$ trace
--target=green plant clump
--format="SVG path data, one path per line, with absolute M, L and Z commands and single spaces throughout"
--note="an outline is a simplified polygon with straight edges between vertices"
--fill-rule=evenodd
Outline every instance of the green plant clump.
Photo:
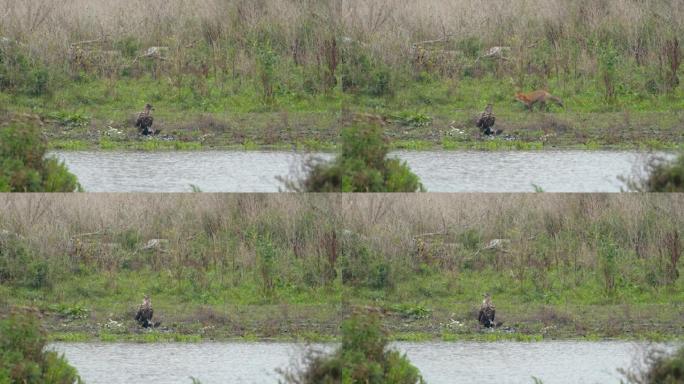
M 17 383 L 64 384 L 83 383 L 74 367 L 69 365 L 65 358 L 52 351 L 45 351 L 46 338 L 39 325 L 37 318 L 31 314 L 13 313 L 7 317 L 0 319 L 0 383 Z
M 54 158 L 46 158 L 45 154 L 47 146 L 36 126 L 27 124 L 13 123 L 7 126 L 0 126 L 0 192 L 66 192 L 83 191 L 75 175 L 71 174 L 63 163 Z
M 378 315 L 355 315 L 342 323 L 342 344 L 339 349 L 329 356 L 312 353 L 307 357 L 308 363 L 306 368 L 302 372 L 288 373 L 284 375 L 287 383 L 310 384 L 348 383 L 381 384 L 387 383 L 398 384 L 406 384 L 425 383 L 418 369 L 412 365 L 408 359 L 397 351 L 388 349 L 388 339 L 381 326 Z
M 643 371 L 629 372 L 624 372 L 628 383 L 639 384 L 676 384 L 684 382 L 684 348 L 680 348 L 678 351 L 671 355 L 656 351 L 652 352 L 645 358 L 648 365 L 647 369 Z
M 681 154 L 674 162 L 655 162 L 651 167 L 651 171 L 649 177 L 645 180 L 644 187 L 649 192 L 684 192 L 684 154 Z
M 291 189 L 308 192 L 413 192 L 425 190 L 417 175 L 411 172 L 406 163 L 394 158 L 388 159 L 389 146 L 384 138 L 380 127 L 371 125 L 355 126 L 345 129 L 342 133 L 341 153 L 331 163 L 317 162 L 308 164 L 308 176 L 297 185 L 293 183 L 287 184 Z
M 677 158 L 671 161 L 659 156 L 651 158 L 644 167 L 644 172 L 634 176 L 620 178 L 626 185 L 627 189 L 636 192 L 684 192 L 684 153 L 681 153 Z

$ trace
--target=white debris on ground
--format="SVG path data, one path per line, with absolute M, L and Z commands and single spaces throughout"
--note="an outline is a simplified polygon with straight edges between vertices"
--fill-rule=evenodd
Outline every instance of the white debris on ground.
M 509 245 L 510 245 L 511 241 L 510 239 L 492 239 L 483 249 L 487 250 L 492 249 L 500 250 L 503 249 Z
M 440 323 L 440 327 L 448 329 L 453 330 L 461 328 L 465 326 L 465 322 L 464 322 L 450 318 L 450 320 L 446 323 Z
M 123 131 L 113 127 L 109 126 L 108 125 L 107 129 L 104 134 L 109 137 L 121 137 L 125 135 Z
M 112 329 L 119 329 L 123 327 L 124 326 L 123 323 L 110 319 L 109 319 L 107 323 L 106 323 L 102 326 L 103 328 Z
M 446 133 L 446 136 L 454 137 L 466 135 L 466 131 L 462 129 L 455 127 L 456 121 L 451 121 L 449 125 L 449 129 Z
M 151 239 L 140 249 L 143 250 L 162 250 L 168 245 L 169 241 L 170 240 L 164 239 Z
M 162 60 L 166 60 L 169 52 L 169 47 L 159 46 L 152 46 L 147 49 L 144 54 L 141 55 L 136 58 L 135 61 L 145 58 L 147 59 Z
M 509 60 L 509 54 L 511 51 L 511 47 L 505 46 L 495 46 L 488 49 L 481 55 L 476 59 L 476 64 L 480 59 L 493 58 L 497 58 L 503 60 Z
M 463 327 L 464 325 L 464 323 L 460 321 L 452 319 L 451 318 L 449 325 L 449 326 L 454 327 Z

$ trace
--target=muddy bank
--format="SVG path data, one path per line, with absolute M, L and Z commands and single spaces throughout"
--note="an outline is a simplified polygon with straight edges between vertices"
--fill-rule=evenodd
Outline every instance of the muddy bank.
M 471 119 L 477 111 L 459 112 L 454 116 L 434 116 L 428 123 L 422 124 L 393 120 L 387 116 L 356 113 L 274 112 L 231 114 L 208 114 L 159 118 L 155 122 L 155 129 L 162 129 L 158 137 L 141 137 L 130 121 L 114 121 L 96 118 L 77 126 L 66 126 L 61 122 L 43 118 L 44 131 L 53 149 L 127 149 L 150 150 L 179 149 L 185 150 L 202 149 L 287 149 L 332 150 L 337 143 L 341 129 L 352 124 L 365 123 L 373 116 L 384 125 L 386 135 L 394 149 L 485 149 L 490 150 L 507 149 L 584 148 L 590 149 L 627 148 L 643 148 L 664 149 L 681 147 L 684 136 L 679 128 L 684 118 L 655 112 L 625 113 L 567 113 L 515 112 L 499 116 L 496 129 L 503 129 L 503 135 L 496 137 L 483 137 Z
M 382 308 L 373 309 L 382 312 L 383 323 L 393 340 L 415 341 L 424 340 L 442 340 L 447 341 L 470 340 L 488 341 L 507 340 L 531 341 L 577 339 L 600 340 L 605 339 L 681 340 L 684 336 L 684 326 L 679 319 L 684 312 L 681 308 L 670 317 L 663 314 L 664 305 L 633 306 L 625 305 L 565 308 L 540 306 L 505 310 L 499 317 L 503 324 L 494 330 L 480 328 L 474 317 L 475 310 L 465 313 L 455 313 L 446 308 L 436 309 L 412 308 L 397 310 Z M 333 306 L 296 306 L 284 304 L 236 308 L 227 310 L 206 306 L 200 306 L 186 313 L 168 312 L 159 314 L 161 325 L 155 329 L 144 329 L 136 325 L 133 318 L 95 310 L 87 315 L 76 317 L 45 312 L 42 319 L 53 340 L 62 341 L 187 341 L 244 339 L 249 340 L 299 340 L 320 341 L 335 340 L 339 333 L 340 321 L 351 313 L 351 307 Z

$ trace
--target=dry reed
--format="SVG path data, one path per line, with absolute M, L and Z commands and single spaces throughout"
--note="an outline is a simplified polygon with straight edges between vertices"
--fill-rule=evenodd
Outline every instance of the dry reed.
M 188 45 L 201 40 L 211 43 L 226 41 L 245 43 L 256 31 L 268 29 L 280 38 L 286 47 L 293 47 L 302 34 L 314 38 L 325 38 L 331 34 L 359 40 L 370 45 L 390 61 L 402 60 L 414 42 L 449 37 L 458 41 L 474 37 L 482 40 L 486 46 L 529 46 L 545 38 L 555 44 L 574 41 L 584 46 L 608 34 L 623 40 L 637 58 L 641 55 L 658 55 L 656 47 L 663 47 L 668 39 L 681 36 L 684 17 L 684 3 L 676 0 L 586 0 L 576 1 L 554 0 L 483 0 L 381 0 L 377 1 L 345 0 L 125 0 L 116 1 L 94 0 L 0 0 L 0 34 L 28 44 L 48 61 L 63 60 L 70 43 L 103 38 L 116 41 L 126 37 L 135 37 L 145 46 L 174 45 Z
M 131 231 L 139 234 L 142 242 L 156 238 L 166 238 L 179 247 L 186 247 L 199 235 L 211 238 L 238 238 L 236 249 L 250 248 L 250 231 L 266 233 L 285 251 L 290 243 L 303 242 L 300 256 L 311 257 L 330 248 L 331 230 L 341 238 L 347 234 L 355 234 L 388 258 L 397 258 L 411 263 L 416 238 L 431 233 L 458 243 L 463 232 L 474 231 L 481 237 L 477 247 L 484 247 L 491 239 L 510 239 L 513 247 L 523 254 L 534 253 L 540 237 L 551 238 L 561 259 L 580 258 L 590 266 L 596 263 L 595 243 L 597 234 L 605 233 L 622 248 L 636 250 L 640 258 L 658 258 L 674 232 L 684 232 L 684 194 L 650 195 L 634 194 L 612 195 L 501 194 L 357 195 L 299 195 L 151 194 L 108 194 L 34 195 L 0 195 L 0 229 L 23 237 L 48 257 L 64 257 L 73 239 L 86 234 L 98 234 L 112 241 L 118 234 Z M 458 251 L 448 256 L 458 258 Z

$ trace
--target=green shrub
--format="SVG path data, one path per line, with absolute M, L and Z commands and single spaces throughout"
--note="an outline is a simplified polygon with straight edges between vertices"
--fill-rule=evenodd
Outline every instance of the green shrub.
M 341 152 L 334 161 L 327 163 L 314 161 L 307 164 L 307 177 L 298 183 L 286 183 L 290 189 L 309 192 L 408 192 L 425 191 L 417 176 L 411 172 L 406 163 L 396 159 L 386 159 L 389 149 L 380 128 L 376 126 L 356 126 L 343 130 L 342 135 Z
M 604 87 L 604 98 L 607 103 L 611 103 L 614 102 L 616 97 L 617 69 L 620 59 L 619 52 L 614 47 L 611 42 L 599 48 L 598 57 L 599 60 L 600 74 Z
M 357 240 L 345 246 L 340 264 L 341 266 L 341 275 L 343 284 L 358 287 L 366 287 L 376 289 L 386 289 L 391 288 L 395 285 L 392 276 L 392 270 L 390 264 L 385 260 L 381 254 L 374 253 L 362 242 Z
M 612 241 L 601 239 L 598 246 L 598 256 L 600 264 L 600 269 L 604 279 L 604 287 L 606 294 L 610 295 L 614 293 L 617 283 L 616 281 L 618 273 L 618 263 L 619 251 L 616 246 Z
M 70 173 L 64 164 L 53 158 L 46 158 L 45 154 L 47 147 L 45 141 L 41 136 L 40 130 L 34 125 L 14 123 L 7 126 L 0 126 L 0 192 L 66 192 L 83 191 L 74 174 Z
M 684 192 L 684 153 L 681 153 L 675 160 L 669 161 L 662 157 L 655 157 L 650 159 L 646 164 L 644 168 L 645 174 L 631 177 L 619 177 L 626 184 L 627 189 L 638 192 Z
M 9 282 L 21 286 L 37 289 L 49 287 L 51 283 L 49 276 L 50 267 L 45 260 L 37 257 L 30 249 L 23 240 L 16 238 L 0 238 L 0 283 Z
M 645 359 L 648 367 L 644 372 L 639 370 L 631 372 L 621 371 L 627 377 L 627 383 L 640 384 L 678 384 L 684 382 L 684 348 L 680 348 L 678 351 L 671 355 L 666 354 L 661 351 L 653 351 L 648 354 Z
M 393 88 L 391 70 L 388 66 L 371 56 L 371 54 L 357 44 L 352 44 L 342 50 L 342 63 L 340 70 L 342 89 L 344 92 L 365 94 L 372 96 L 383 96 L 393 94 Z
M 90 121 L 89 117 L 83 114 L 77 112 L 73 113 L 62 111 L 57 111 L 49 114 L 49 117 L 56 120 L 63 127 L 69 128 L 80 127 L 84 127 L 88 125 Z
M 275 287 L 276 263 L 276 250 L 269 238 L 259 237 L 256 241 L 256 249 L 259 272 L 261 276 L 263 290 L 265 295 L 272 295 L 274 291 Z
M 82 382 L 75 368 L 69 365 L 65 358 L 52 351 L 45 351 L 46 338 L 39 325 L 38 321 L 34 315 L 28 314 L 12 313 L 7 317 L 0 320 L 0 383 L 72 384 Z
M 463 245 L 467 250 L 475 251 L 479 250 L 483 240 L 482 235 L 479 230 L 473 228 L 469 228 L 458 234 L 457 238 L 459 243 Z
M 269 44 L 256 44 L 256 60 L 259 78 L 261 84 L 262 100 L 265 104 L 272 104 L 274 101 L 274 91 L 276 84 L 276 67 L 278 60 L 278 55 L 273 50 Z
M 650 173 L 643 186 L 645 191 L 652 192 L 684 192 L 684 154 L 680 154 L 676 160 L 671 162 L 653 160 L 649 166 L 650 168 Z
M 485 47 L 485 45 L 481 39 L 477 37 L 470 36 L 458 41 L 455 45 L 457 49 L 462 51 L 465 56 L 473 59 L 477 59 Z
M 122 56 L 129 59 L 135 59 L 138 55 L 142 48 L 142 43 L 135 37 L 131 36 L 127 36 L 118 40 L 113 43 L 113 48 L 121 52 Z
M 402 318 L 407 319 L 412 319 L 416 320 L 421 319 L 426 319 L 430 317 L 433 312 L 429 309 L 428 309 L 421 305 L 402 304 L 391 305 L 390 310 L 393 312 L 399 314 Z
M 40 63 L 34 60 L 27 54 L 27 50 L 18 42 L 0 42 L 0 91 L 10 91 L 24 93 L 33 96 L 38 96 L 49 93 L 49 74 L 46 68 Z
M 138 230 L 131 228 L 119 233 L 115 236 L 117 243 L 121 244 L 122 248 L 129 251 L 134 251 L 138 249 L 139 245 L 143 240 L 142 236 Z
M 54 304 L 52 304 L 47 307 L 56 314 L 65 319 L 71 320 L 86 319 L 89 317 L 90 313 L 89 309 L 80 305 Z
M 404 126 L 417 128 L 430 126 L 432 123 L 432 117 L 424 113 L 420 112 L 411 112 L 405 111 L 391 117 L 393 122 L 400 125 Z
M 307 366 L 300 372 L 289 372 L 284 374 L 286 383 L 309 384 L 355 383 L 374 384 L 406 384 L 425 383 L 418 369 L 412 365 L 405 355 L 401 355 L 398 351 L 388 349 L 388 340 L 377 315 L 356 315 L 342 323 L 342 343 L 338 350 L 328 356 L 313 352 L 306 357 Z

